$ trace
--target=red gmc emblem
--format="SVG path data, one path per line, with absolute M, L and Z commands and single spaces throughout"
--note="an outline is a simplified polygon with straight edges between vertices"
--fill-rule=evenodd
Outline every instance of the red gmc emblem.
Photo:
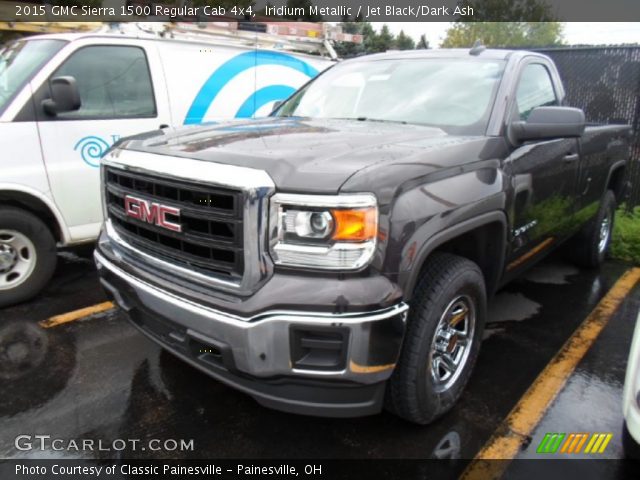
M 171 222 L 165 217 L 169 214 L 178 217 L 180 214 L 180 209 L 164 205 L 128 195 L 124 197 L 125 210 L 126 214 L 131 217 L 147 223 L 154 224 L 160 227 L 177 232 L 182 232 L 182 227 L 180 224 Z

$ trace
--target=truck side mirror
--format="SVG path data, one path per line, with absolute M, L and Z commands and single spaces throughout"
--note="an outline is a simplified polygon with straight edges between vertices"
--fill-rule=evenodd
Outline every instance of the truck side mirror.
M 42 107 L 47 114 L 54 116 L 58 113 L 68 112 L 78 110 L 81 106 L 81 100 L 76 81 L 74 77 L 70 76 L 62 76 L 54 78 L 49 82 L 51 98 L 42 101 Z
M 537 107 L 532 110 L 526 121 L 516 121 L 509 124 L 508 135 L 510 139 L 515 145 L 524 141 L 574 137 L 581 137 L 585 128 L 585 117 L 583 111 L 577 108 L 565 107 Z

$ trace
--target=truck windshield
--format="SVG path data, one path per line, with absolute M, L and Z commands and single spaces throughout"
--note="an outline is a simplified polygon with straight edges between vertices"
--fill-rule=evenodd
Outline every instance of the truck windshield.
M 493 102 L 504 68 L 505 62 L 498 60 L 468 59 L 406 59 L 397 59 L 345 62 L 331 69 L 308 84 L 291 97 L 274 115 L 279 116 L 289 116 L 397 122 L 438 127 L 450 134 L 480 135 L 485 133 Z
M 17 41 L 0 47 L 0 112 L 1 114 L 13 98 L 38 70 L 42 65 L 64 46 L 66 42 L 62 40 L 43 39 L 41 40 Z

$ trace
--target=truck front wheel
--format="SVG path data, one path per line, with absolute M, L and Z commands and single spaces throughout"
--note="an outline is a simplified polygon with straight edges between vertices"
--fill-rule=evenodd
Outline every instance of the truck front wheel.
M 56 261 L 56 245 L 52 233 L 42 221 L 30 212 L 15 207 L 1 207 L 0 212 L 0 307 L 8 306 L 28 299 L 34 296 L 44 287 L 51 277 L 55 269 Z
M 435 253 L 427 262 L 418 281 L 411 305 L 403 347 L 397 366 L 389 381 L 385 400 L 387 409 L 405 419 L 418 424 L 428 424 L 449 410 L 459 398 L 471 374 L 479 351 L 486 315 L 486 293 L 484 279 L 479 267 L 468 259 L 447 253 Z

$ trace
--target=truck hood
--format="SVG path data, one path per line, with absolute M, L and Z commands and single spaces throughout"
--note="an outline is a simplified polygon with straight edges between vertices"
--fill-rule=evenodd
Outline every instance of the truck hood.
M 483 137 L 462 137 L 450 136 L 440 129 L 428 127 L 395 123 L 349 120 L 286 118 L 267 118 L 262 120 L 239 121 L 162 130 L 130 137 L 120 141 L 119 148 L 261 169 L 270 175 L 279 189 L 293 192 L 320 193 L 337 192 L 347 180 L 361 170 L 396 163 L 428 164 L 434 169 L 450 167 L 473 159 L 476 155 L 446 155 L 446 163 L 437 153 L 454 147 L 483 140 Z

